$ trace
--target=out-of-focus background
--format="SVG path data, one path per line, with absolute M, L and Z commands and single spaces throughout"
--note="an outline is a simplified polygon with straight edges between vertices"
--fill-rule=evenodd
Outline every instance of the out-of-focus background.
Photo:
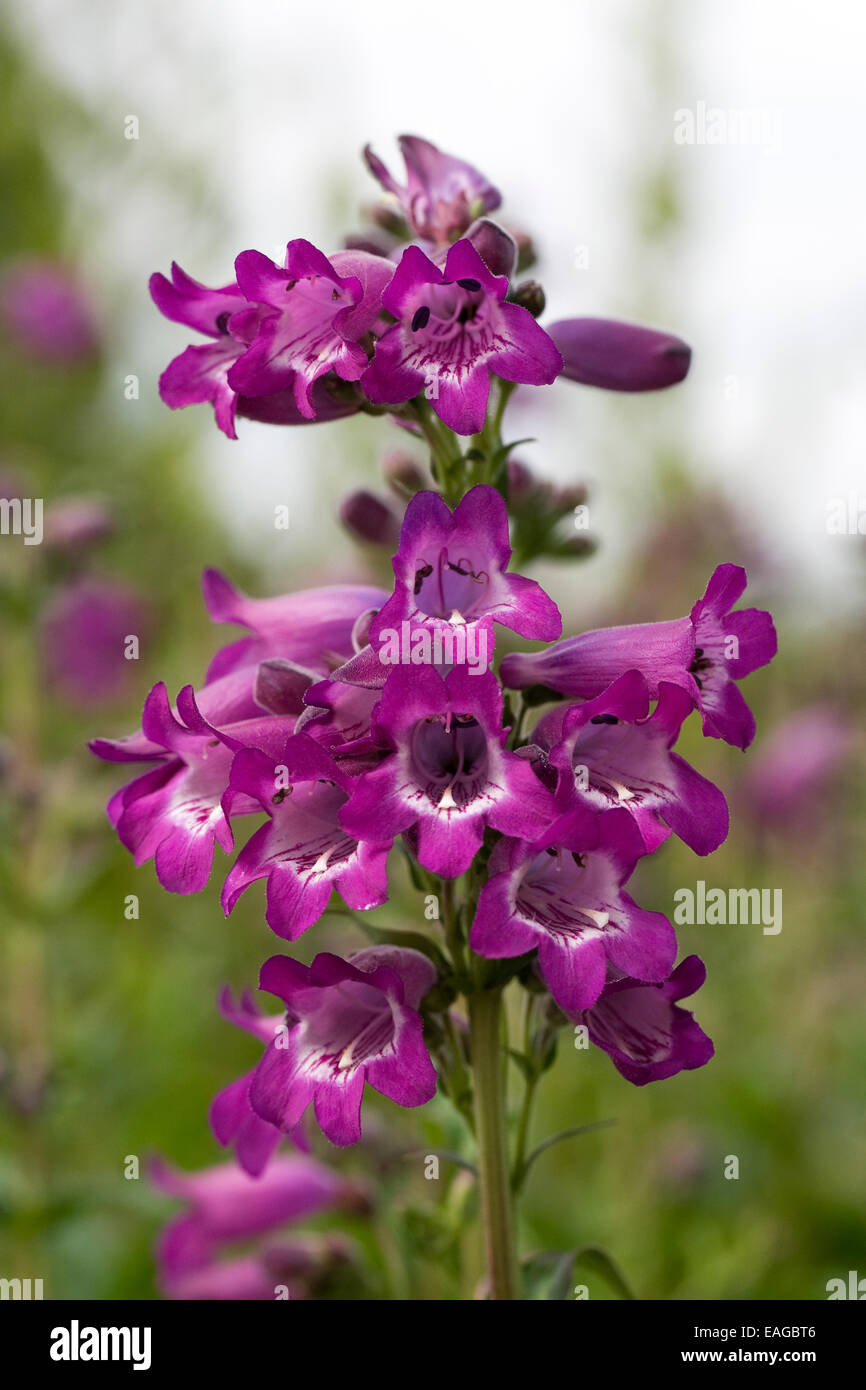
M 784 926 L 684 926 L 680 940 L 709 964 L 696 1012 L 718 1052 L 708 1069 L 637 1090 L 618 1077 L 605 1056 L 563 1049 L 546 1083 L 534 1135 L 598 1119 L 618 1122 L 544 1154 L 529 1183 L 521 1242 L 526 1250 L 603 1244 L 643 1298 L 825 1298 L 827 1280 L 866 1268 L 863 1078 L 866 1063 L 863 840 L 864 538 L 866 534 L 863 189 L 865 9 L 854 1 L 735 3 L 442 4 L 435 9 L 335 0 L 324 12 L 270 3 L 11 0 L 0 28 L 0 496 L 45 499 L 44 544 L 2 535 L 2 970 L 0 974 L 0 1276 L 44 1278 L 46 1297 L 152 1297 L 152 1243 L 171 1206 L 124 1170 L 155 1149 L 190 1170 L 217 1160 L 205 1115 L 213 1092 L 252 1064 L 256 1046 L 219 1020 L 213 1003 L 223 982 L 254 985 L 259 961 L 275 947 L 254 889 L 226 923 L 218 905 L 219 875 L 201 896 L 173 899 L 115 843 L 102 808 L 119 779 L 85 752 L 87 738 L 132 730 L 151 684 L 197 682 L 225 633 L 208 624 L 198 593 L 199 571 L 214 564 L 256 595 L 388 572 L 386 553 L 353 545 L 336 518 L 340 498 L 353 486 L 377 486 L 393 428 L 366 419 L 292 431 L 240 421 L 238 442 L 221 437 L 206 405 L 172 415 L 157 399 L 158 373 L 192 336 L 157 315 L 146 279 L 175 260 L 204 283 L 228 282 L 236 252 L 253 246 L 274 256 L 296 235 L 335 250 L 377 193 L 358 155 L 366 140 L 396 165 L 395 134 L 416 132 L 479 166 L 505 192 L 505 217 L 534 236 L 550 319 L 583 313 L 647 321 L 685 336 L 696 354 L 686 385 L 656 396 L 615 396 L 561 382 L 512 412 L 523 461 L 545 478 L 587 485 L 595 553 L 579 564 L 536 569 L 566 614 L 566 630 L 683 615 L 720 560 L 747 566 L 750 602 L 776 613 L 781 655 L 745 685 L 759 731 L 748 757 L 689 731 L 683 751 L 727 791 L 734 815 L 730 841 L 707 862 L 673 841 L 640 872 L 635 897 L 670 914 L 678 886 L 781 888 Z M 351 1226 L 372 1296 L 458 1297 L 472 1287 L 477 1252 L 459 1237 L 461 1192 L 444 1205 L 406 1153 L 462 1142 L 442 1107 L 410 1115 L 374 1100 L 370 1133 L 358 1153 L 327 1157 L 378 1185 L 379 1212 Z M 333 917 L 301 951 L 360 944 Z M 418 902 L 396 901 L 389 920 L 417 928 Z M 117 662 L 118 640 L 139 634 L 139 660 Z M 275 505 L 289 506 L 290 530 L 274 529 Z M 123 915 L 129 894 L 140 897 L 138 921 Z

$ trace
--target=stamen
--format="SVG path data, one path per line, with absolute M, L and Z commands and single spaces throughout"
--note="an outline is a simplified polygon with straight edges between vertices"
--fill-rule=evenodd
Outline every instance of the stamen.
M 222 335 L 227 333 L 227 326 L 230 315 L 228 311 L 224 311 L 216 318 L 216 328 L 218 333 Z
M 422 305 L 416 310 L 411 322 L 411 328 L 413 332 L 426 327 L 430 317 L 430 310 L 428 306 Z
M 416 572 L 414 587 L 414 594 L 417 595 L 420 593 L 424 580 L 430 576 L 433 572 L 433 566 L 425 561 Z
M 465 290 L 472 292 L 480 291 L 481 287 L 480 282 L 473 278 L 462 278 L 457 281 L 458 285 Z
M 619 721 L 617 717 L 609 713 L 593 716 L 590 722 L 597 725 L 601 724 L 610 725 L 616 725 Z

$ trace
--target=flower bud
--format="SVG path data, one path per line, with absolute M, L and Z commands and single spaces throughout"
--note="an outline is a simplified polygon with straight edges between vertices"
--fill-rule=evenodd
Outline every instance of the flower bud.
M 527 309 L 537 319 L 544 311 L 546 304 L 546 297 L 542 286 L 537 281 L 530 279 L 520 283 L 510 296 L 511 302 Z
M 399 520 L 388 504 L 371 492 L 362 489 L 351 493 L 342 500 L 339 510 L 339 516 L 342 523 L 351 534 L 365 543 L 395 548 L 399 544 L 400 532 Z
M 577 318 L 559 321 L 548 327 L 547 331 L 562 355 L 564 363 L 561 375 L 579 383 L 622 392 L 636 392 L 667 388 L 683 380 L 690 367 L 691 350 L 685 342 L 670 334 L 638 325 L 597 318 Z
M 395 493 L 403 499 L 429 486 L 421 468 L 413 456 L 398 450 L 391 450 L 384 458 L 382 468 L 385 480 Z

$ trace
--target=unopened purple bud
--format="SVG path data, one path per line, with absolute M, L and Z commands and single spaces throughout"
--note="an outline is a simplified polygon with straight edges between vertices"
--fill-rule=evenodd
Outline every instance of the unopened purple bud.
M 399 520 L 388 504 L 371 492 L 362 489 L 351 493 L 342 500 L 339 510 L 339 516 L 342 523 L 355 537 L 369 544 L 395 548 L 399 544 L 400 532 Z
M 510 278 L 517 266 L 518 248 L 513 236 L 499 224 L 489 218 L 479 218 L 468 229 L 466 237 L 474 246 L 493 275 L 504 275 Z
M 511 302 L 527 309 L 535 319 L 543 313 L 546 306 L 546 297 L 543 288 L 538 281 L 529 279 L 518 284 L 510 297 Z
M 508 493 L 509 502 L 513 505 L 526 501 L 538 489 L 538 481 L 528 467 L 517 459 L 510 458 L 507 465 Z
M 401 498 L 409 497 L 429 486 L 429 482 L 420 466 L 413 456 L 398 450 L 392 450 L 384 458 L 382 468 L 385 481 Z
M 564 358 L 562 376 L 586 385 L 624 392 L 637 392 L 667 388 L 683 380 L 690 367 L 691 350 L 685 342 L 671 334 L 638 325 L 597 318 L 578 318 L 559 321 L 546 329 Z

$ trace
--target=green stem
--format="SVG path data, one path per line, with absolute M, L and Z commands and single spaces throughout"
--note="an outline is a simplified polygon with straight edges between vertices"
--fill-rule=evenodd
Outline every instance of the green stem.
M 517 1300 L 521 1297 L 514 1239 L 514 1223 L 507 1148 L 505 1090 L 505 1057 L 500 1038 L 501 1012 L 501 989 L 473 993 L 469 999 L 470 1045 L 473 1069 L 478 1165 L 487 1266 L 491 1298 L 497 1300 Z
M 512 1190 L 516 1197 L 522 1185 L 525 1171 L 526 1152 L 534 1099 L 539 1076 L 537 1071 L 533 1065 L 532 1075 L 526 1077 L 523 1100 L 517 1130 L 511 1181 Z M 527 992 L 524 1002 L 524 1056 L 529 1059 L 532 1053 L 531 1044 L 531 1028 L 533 996 Z

